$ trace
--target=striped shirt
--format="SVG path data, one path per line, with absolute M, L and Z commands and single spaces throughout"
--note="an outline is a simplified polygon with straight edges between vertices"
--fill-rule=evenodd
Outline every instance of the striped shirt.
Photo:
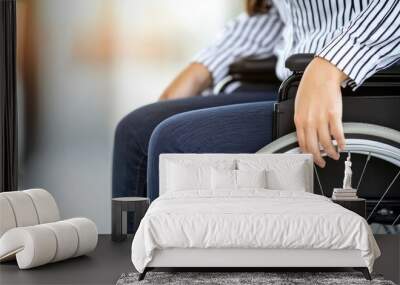
M 278 59 L 276 70 L 277 76 L 284 81 L 291 73 L 284 65 L 285 61 L 290 55 L 298 53 L 313 53 L 329 61 L 346 74 L 349 79 L 344 83 L 355 89 L 376 72 L 393 64 L 400 58 L 400 0 L 272 0 L 272 7 L 267 14 L 251 16 L 242 14 L 228 24 L 213 44 L 201 51 L 195 56 L 194 61 L 199 62 L 206 66 L 212 74 L 213 82 L 217 83 L 227 75 L 229 65 L 243 57 L 264 58 L 276 55 Z

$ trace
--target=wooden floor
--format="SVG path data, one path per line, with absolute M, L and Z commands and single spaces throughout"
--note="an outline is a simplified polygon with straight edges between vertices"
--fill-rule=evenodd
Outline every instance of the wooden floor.
M 130 258 L 130 251 L 132 238 L 120 243 L 112 242 L 109 235 L 100 235 L 98 245 L 95 251 L 88 255 L 28 270 L 19 270 L 17 266 L 16 262 L 0 263 L 0 285 L 17 284 L 89 284 L 115 284 L 122 273 L 135 271 Z M 375 273 L 383 274 L 385 278 L 400 284 L 400 235 L 377 235 L 375 237 L 382 252 L 382 256 L 376 261 L 374 269 Z
M 131 239 L 118 243 L 112 242 L 110 235 L 100 235 L 96 250 L 87 256 L 83 256 L 68 260 L 46 265 L 32 269 L 26 270 L 19 270 L 16 262 L 9 262 L 0 264 L 0 285 L 17 284 L 87 284 L 115 284 L 122 273 L 134 271 L 130 256 Z
M 375 262 L 373 271 L 383 275 L 386 279 L 391 280 L 397 284 L 400 284 L 400 234 L 392 235 L 383 235 L 379 234 L 374 236 L 381 251 L 381 255 Z

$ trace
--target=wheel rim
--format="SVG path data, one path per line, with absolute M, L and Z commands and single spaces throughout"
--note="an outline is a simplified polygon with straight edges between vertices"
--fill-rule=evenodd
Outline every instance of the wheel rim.
M 379 205 L 389 192 L 391 187 L 400 175 L 400 132 L 384 127 L 370 124 L 356 123 L 345 123 L 343 126 L 346 138 L 346 146 L 342 153 L 348 152 L 367 156 L 366 164 L 364 165 L 359 182 L 357 185 L 357 189 L 360 184 L 364 174 L 365 169 L 370 157 L 374 157 L 387 162 L 396 167 L 397 174 L 391 182 L 385 185 L 386 189 L 372 211 L 368 216 L 368 220 L 377 209 Z M 261 149 L 256 153 L 290 153 L 292 154 L 301 153 L 299 146 L 298 146 L 296 133 L 291 133 L 280 138 Z M 323 195 L 325 195 L 316 168 L 315 171 L 318 185 Z M 393 225 L 400 220 L 400 213 L 392 224 Z M 327 155 L 321 151 L 322 156 L 326 156 Z M 335 146 L 337 141 L 332 141 Z
M 400 167 L 400 150 L 390 145 L 383 143 L 369 140 L 361 139 L 346 139 L 346 145 L 345 149 L 340 152 L 347 152 L 368 155 L 384 160 L 393 164 Z M 300 148 L 296 147 L 284 152 L 286 153 L 297 154 L 301 153 Z M 322 156 L 326 156 L 326 154 L 322 152 Z M 336 142 L 333 143 L 336 144 Z
M 380 126 L 370 124 L 352 123 L 345 123 L 343 127 L 345 134 L 350 136 L 355 135 L 361 135 L 370 136 L 370 138 L 350 138 L 346 139 L 346 148 L 341 152 L 348 152 L 369 155 L 389 162 L 399 167 L 400 167 L 400 148 L 395 147 L 388 143 L 377 141 L 377 139 L 383 139 L 392 142 L 396 144 L 400 144 L 400 133 L 398 131 Z M 291 133 L 282 137 L 263 148 L 256 153 L 301 153 L 297 143 L 297 137 L 295 133 Z M 321 154 L 324 156 L 327 154 L 323 153 Z M 332 142 L 336 145 L 336 141 Z

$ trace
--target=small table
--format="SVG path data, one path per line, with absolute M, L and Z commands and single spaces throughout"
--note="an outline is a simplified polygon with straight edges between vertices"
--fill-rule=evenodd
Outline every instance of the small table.
M 118 198 L 112 198 L 112 241 L 122 241 L 126 239 L 127 235 L 127 212 L 133 212 L 134 216 L 134 226 L 133 233 L 135 233 L 139 225 L 141 220 L 144 216 L 147 210 L 150 203 L 148 198 L 138 197 L 122 197 Z
M 366 218 L 366 199 L 361 198 L 357 198 L 355 199 L 331 199 L 333 202 L 338 204 L 345 208 L 350 210 L 358 214 L 364 218 Z

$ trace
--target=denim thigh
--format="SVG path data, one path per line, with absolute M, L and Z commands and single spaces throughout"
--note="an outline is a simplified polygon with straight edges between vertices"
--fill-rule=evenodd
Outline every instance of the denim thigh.
M 181 113 L 170 117 L 159 124 L 152 134 L 149 145 L 148 161 L 147 166 L 147 195 L 152 200 L 158 197 L 159 191 L 158 169 L 159 155 L 162 153 L 253 153 L 272 141 L 272 125 L 274 105 L 275 101 L 267 101 L 263 102 L 258 102 L 238 104 L 226 106 L 209 108 Z
M 201 96 L 190 98 L 157 102 L 144 106 L 133 111 L 124 117 L 119 123 L 116 129 L 115 134 L 113 156 L 112 179 L 112 197 L 133 196 L 146 196 L 147 163 L 148 147 L 150 138 L 152 133 L 158 124 L 169 117 L 185 112 L 218 106 L 235 105 L 248 102 L 258 102 L 272 100 L 276 98 L 277 92 L 273 89 L 263 92 L 244 93 L 210 96 Z M 223 125 L 223 120 L 218 124 Z M 190 118 L 190 123 L 194 120 Z M 213 124 L 216 122 L 209 122 Z

